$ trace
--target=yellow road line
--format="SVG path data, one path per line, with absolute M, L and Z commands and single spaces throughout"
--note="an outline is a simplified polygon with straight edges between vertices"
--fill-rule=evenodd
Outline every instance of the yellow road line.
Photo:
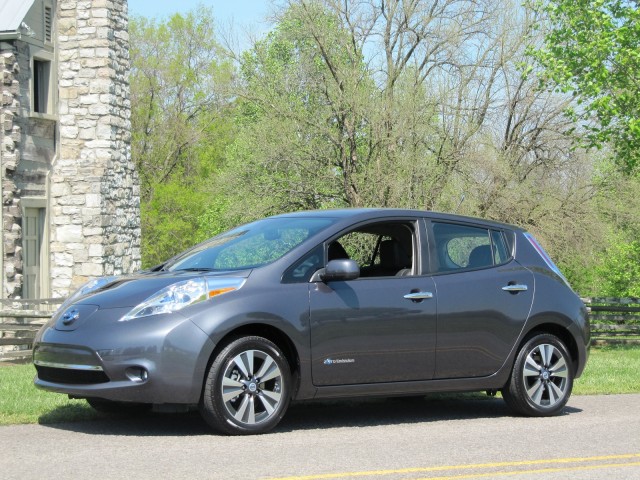
M 636 466 L 640 466 L 640 462 L 634 462 L 630 463 L 609 463 L 585 466 L 565 467 L 523 470 L 518 470 L 498 472 L 483 473 L 448 476 L 428 477 L 417 479 L 415 480 L 457 480 L 492 477 L 511 476 L 543 473 L 566 472 L 572 472 L 594 470 L 608 468 L 612 468 Z
M 411 473 L 443 472 L 457 470 L 484 469 L 491 468 L 525 466 L 592 462 L 640 458 L 640 453 L 638 454 L 626 454 L 602 456 L 583 457 L 521 461 L 455 465 L 451 466 L 421 467 L 398 469 L 379 470 L 331 473 L 301 476 L 282 477 L 271 479 L 274 480 L 310 480 L 333 479 L 356 477 L 376 476 Z M 458 476 L 456 477 L 436 477 L 439 478 L 473 478 L 471 477 Z M 605 468 L 609 465 L 598 466 L 593 468 Z M 590 467 L 569 467 L 587 469 Z M 635 464 L 627 463 L 622 465 L 637 465 Z M 483 474 L 477 474 L 472 476 L 478 477 Z M 497 475 L 492 473 L 483 476 Z

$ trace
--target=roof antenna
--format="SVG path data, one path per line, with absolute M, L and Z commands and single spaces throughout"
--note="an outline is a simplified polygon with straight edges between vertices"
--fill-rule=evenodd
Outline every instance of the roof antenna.
M 466 194 L 462 193 L 460 200 L 456 208 L 453 213 L 457 213 L 461 205 L 465 199 L 465 195 Z

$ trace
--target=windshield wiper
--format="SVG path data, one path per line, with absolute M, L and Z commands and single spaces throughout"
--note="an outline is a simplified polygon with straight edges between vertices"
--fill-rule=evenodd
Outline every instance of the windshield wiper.
M 186 268 L 180 268 L 172 271 L 178 272 L 179 271 L 193 271 L 195 272 L 204 271 L 206 272 L 215 271 L 218 269 L 207 267 L 190 267 Z

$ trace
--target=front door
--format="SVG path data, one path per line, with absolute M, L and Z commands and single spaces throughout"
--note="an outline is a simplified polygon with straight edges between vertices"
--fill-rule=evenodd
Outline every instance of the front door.
M 414 220 L 396 220 L 363 225 L 326 244 L 327 259 L 350 258 L 360 265 L 360 278 L 348 281 L 319 282 L 310 284 L 310 317 L 313 383 L 319 386 L 422 380 L 428 380 L 433 376 L 436 338 L 436 302 L 433 278 L 419 275 L 419 260 L 418 223 Z
M 312 284 L 310 288 L 310 307 L 313 384 L 321 386 L 419 380 L 427 380 L 432 378 L 434 367 L 434 352 L 436 340 L 436 297 L 417 301 L 404 298 L 408 294 L 419 292 L 435 294 L 433 280 L 429 277 L 392 277 L 388 278 L 366 278 L 350 281 Z

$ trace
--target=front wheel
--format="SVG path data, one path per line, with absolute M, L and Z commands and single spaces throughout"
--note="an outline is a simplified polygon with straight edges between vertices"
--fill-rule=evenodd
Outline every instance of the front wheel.
M 565 346 L 559 338 L 550 334 L 538 334 L 529 339 L 519 351 L 508 383 L 502 391 L 503 397 L 510 408 L 520 414 L 528 416 L 550 416 L 558 414 L 565 406 L 571 394 L 573 383 L 573 369 L 570 356 Z
M 272 342 L 262 337 L 250 336 L 236 339 L 223 348 L 213 362 L 207 374 L 200 410 L 203 417 L 216 431 L 233 435 L 266 433 L 277 425 L 286 412 L 291 394 L 291 377 L 289 365 L 280 349 Z

